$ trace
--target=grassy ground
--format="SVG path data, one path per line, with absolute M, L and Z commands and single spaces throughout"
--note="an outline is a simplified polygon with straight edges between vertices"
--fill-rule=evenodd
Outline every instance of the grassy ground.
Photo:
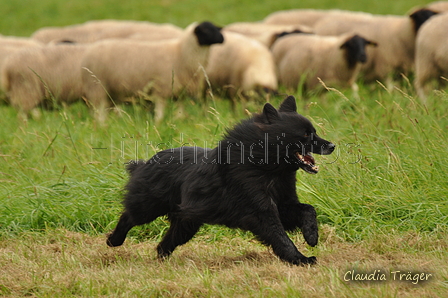
M 363 89 L 361 100 L 354 101 L 333 92 L 317 98 L 299 101 L 300 110 L 314 121 L 320 133 L 339 146 L 334 156 L 316 157 L 322 169 L 317 176 L 298 172 L 297 189 L 301 200 L 316 207 L 322 231 L 319 245 L 312 249 L 305 245 L 300 233 L 291 233 L 293 240 L 306 255 L 317 255 L 320 264 L 312 268 L 293 267 L 281 262 L 267 249 L 256 242 L 250 233 L 213 226 L 205 226 L 193 241 L 175 252 L 172 259 L 164 263 L 156 262 L 154 248 L 167 226 L 166 219 L 159 219 L 149 225 L 133 229 L 123 248 L 114 249 L 106 248 L 104 234 L 113 229 L 121 210 L 122 187 L 127 179 L 123 164 L 133 158 L 147 158 L 160 149 L 183 144 L 213 146 L 225 129 L 244 116 L 242 103 L 237 105 L 237 113 L 230 112 L 230 102 L 217 98 L 205 106 L 186 100 L 181 101 L 188 117 L 177 116 L 177 102 L 166 124 L 155 128 L 148 113 L 138 106 L 123 106 L 122 114 L 112 113 L 106 127 L 98 126 L 89 116 L 87 108 L 80 104 L 58 111 L 45 111 L 41 119 L 18 124 L 15 112 L 6 106 L 0 108 L 6 122 L 2 131 L 1 196 L 0 265 L 5 273 L 0 279 L 1 292 L 7 296 L 34 295 L 39 297 L 70 296 L 155 296 L 160 295 L 187 296 L 252 296 L 275 297 L 282 295 L 293 297 L 331 296 L 402 297 L 441 297 L 448 287 L 447 218 L 446 144 L 447 110 L 447 95 L 434 96 L 425 107 L 398 91 L 389 94 L 383 90 L 374 91 L 374 100 L 367 96 L 368 88 Z M 386 281 L 360 284 L 343 280 L 349 270 L 369 273 L 379 270 L 389 274 Z M 432 273 L 433 279 L 417 284 L 393 281 L 390 272 Z M 262 104 L 251 103 L 244 106 L 253 112 L 258 111 Z M 280 97 L 270 99 L 276 105 Z
M 353 99 L 348 92 L 331 91 L 322 95 L 298 96 L 299 111 L 313 121 L 320 135 L 337 144 L 337 151 L 329 156 L 315 156 L 321 170 L 317 176 L 298 172 L 297 190 L 302 201 L 316 206 L 321 229 L 320 244 L 314 248 L 306 247 L 300 233 L 291 233 L 291 237 L 305 255 L 317 255 L 319 264 L 313 267 L 294 267 L 280 261 L 266 248 L 255 241 L 250 233 L 213 226 L 205 226 L 192 241 L 175 252 L 170 260 L 163 262 L 156 261 L 154 248 L 167 227 L 166 219 L 159 219 L 149 225 L 132 230 L 124 246 L 116 249 L 106 248 L 104 235 L 113 229 L 121 210 L 122 187 L 128 178 L 123 166 L 129 159 L 146 158 L 164 148 L 183 145 L 214 146 L 226 129 L 247 116 L 243 111 L 258 112 L 264 102 L 237 103 L 233 112 L 229 101 L 215 96 L 202 103 L 186 98 L 171 104 L 164 124 L 155 126 L 149 113 L 143 106 L 122 105 L 111 113 L 106 126 L 100 126 L 92 119 L 86 106 L 82 102 L 66 108 L 42 112 L 41 118 L 20 123 L 14 110 L 6 105 L 0 106 L 2 124 L 0 134 L 0 295 L 14 297 L 120 296 L 273 297 L 443 297 L 448 290 L 448 255 L 447 248 L 448 206 L 447 156 L 448 96 L 444 91 L 434 94 L 424 106 L 415 98 L 413 89 L 405 81 L 389 92 L 379 85 L 360 86 L 360 99 Z M 196 20 L 211 19 L 223 24 L 235 21 L 260 19 L 272 10 L 295 7 L 334 7 L 383 13 L 404 13 L 419 1 L 373 1 L 366 3 L 341 1 L 321 2 L 302 1 L 300 6 L 292 1 L 256 2 L 239 0 L 237 6 L 231 1 L 217 2 L 193 1 L 126 2 L 78 1 L 73 3 L 47 0 L 39 2 L 29 1 L 26 9 L 16 7 L 18 1 L 5 1 L 4 10 L 15 13 L 15 19 L 7 12 L 0 22 L 2 34 L 28 35 L 40 26 L 75 23 L 94 18 L 130 18 L 172 22 L 182 26 Z M 346 280 L 360 273 L 370 274 L 376 271 L 385 274 L 386 281 L 360 283 Z M 401 274 L 412 279 L 419 273 L 431 274 L 428 281 L 397 281 Z M 276 106 L 284 96 L 280 96 L 268 99 Z
M 158 297 L 162 296 L 181 297 L 444 297 L 448 272 L 446 261 L 446 236 L 438 239 L 416 232 L 389 234 L 377 233 L 368 240 L 351 243 L 340 238 L 333 227 L 323 226 L 321 242 L 318 248 L 310 250 L 305 248 L 302 237 L 293 234 L 292 238 L 307 255 L 314 254 L 319 258 L 319 265 L 307 268 L 292 266 L 280 261 L 264 247 L 244 235 L 231 235 L 226 233 L 218 243 L 204 235 L 195 238 L 176 252 L 167 262 L 161 262 L 155 258 L 155 241 L 137 242 L 131 241 L 122 247 L 115 249 L 105 247 L 104 238 L 63 230 L 53 230 L 45 234 L 24 233 L 21 237 L 5 239 L 0 245 L 0 262 L 3 266 L 2 284 L 0 291 L 4 296 L 69 297 L 77 296 L 88 297 Z M 365 282 L 355 281 L 355 275 L 375 273 L 375 279 L 381 279 L 383 273 L 386 280 Z

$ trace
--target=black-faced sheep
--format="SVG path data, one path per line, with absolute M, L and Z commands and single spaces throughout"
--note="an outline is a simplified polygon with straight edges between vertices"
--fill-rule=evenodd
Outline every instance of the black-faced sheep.
M 206 68 L 206 72 L 211 84 L 215 88 L 226 89 L 228 95 L 233 97 L 240 91 L 247 96 L 254 91 L 277 91 L 277 83 L 276 68 L 272 54 L 267 47 L 255 40 L 237 33 L 229 32 L 223 32 L 225 42 L 222 44 L 211 46 L 209 61 Z
M 257 40 L 263 44 L 270 48 L 275 41 L 278 35 L 284 32 L 297 32 L 312 33 L 311 28 L 307 26 L 298 24 L 292 25 L 273 24 L 269 24 L 258 22 L 238 22 L 226 25 L 223 29 L 224 32 L 235 32 Z
M 347 34 L 338 37 L 328 36 L 321 36 L 309 34 L 290 34 L 278 39 L 273 45 L 272 50 L 279 74 L 279 82 L 287 87 L 296 89 L 302 80 L 305 88 L 315 88 L 320 83 L 318 77 L 328 86 L 352 87 L 356 95 L 357 90 L 356 79 L 362 63 L 368 61 L 365 50 L 367 45 L 376 45 L 375 43 L 357 35 Z
M 78 43 L 89 43 L 105 39 L 114 38 L 126 38 L 135 36 L 140 39 L 151 40 L 159 40 L 175 38 L 179 37 L 183 31 L 181 28 L 171 24 L 161 24 L 142 21 L 108 20 L 95 20 L 86 22 L 82 24 L 78 24 L 62 27 L 45 27 L 38 30 L 32 34 L 32 38 L 41 42 L 46 43 L 57 41 L 72 41 Z
M 5 60 L 2 72 L 2 83 L 12 105 L 20 111 L 19 115 L 27 114 L 30 110 L 36 107 L 45 100 L 51 100 L 55 99 L 62 102 L 71 102 L 81 99 L 82 94 L 81 77 L 81 58 L 87 46 L 71 44 L 56 44 L 43 47 L 29 48 L 23 49 L 11 55 Z
M 362 17 L 358 15 L 350 17 L 347 16 L 329 15 L 321 19 L 313 28 L 316 34 L 323 35 L 339 35 L 348 32 L 352 32 L 363 36 L 378 43 L 379 47 L 367 49 L 367 53 L 370 59 L 363 66 L 361 71 L 366 81 L 386 80 L 390 88 L 392 75 L 398 73 L 408 74 L 413 69 L 416 32 L 419 28 L 427 19 L 436 13 L 428 10 L 419 10 L 408 16 L 380 15 L 374 15 Z
M 418 96 L 425 102 L 427 94 L 429 91 L 429 82 L 432 80 L 437 80 L 440 82 L 447 82 L 441 80 L 441 75 L 448 79 L 448 14 L 441 14 L 434 17 L 422 26 L 418 34 L 416 42 L 416 55 L 415 60 L 416 68 L 415 79 L 414 83 Z
M 165 102 L 169 97 L 178 95 L 183 91 L 193 96 L 199 96 L 204 85 L 204 70 L 208 61 L 210 45 L 223 42 L 223 37 L 219 28 L 209 22 L 204 22 L 200 24 L 195 23 L 187 27 L 181 37 L 177 39 L 152 42 L 129 40 L 109 40 L 96 43 L 86 52 L 82 64 L 85 69 L 82 76 L 86 98 L 94 108 L 96 115 L 100 122 L 104 122 L 106 108 L 110 106 L 112 100 L 108 99 L 109 94 L 115 102 L 120 101 L 126 96 L 135 96 L 142 93 L 150 95 L 155 104 L 155 120 L 158 121 L 162 119 Z

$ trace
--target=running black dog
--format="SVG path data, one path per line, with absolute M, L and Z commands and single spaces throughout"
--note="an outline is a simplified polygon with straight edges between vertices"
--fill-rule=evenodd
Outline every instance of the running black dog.
M 127 192 L 124 198 L 124 211 L 114 231 L 108 237 L 107 242 L 108 246 L 118 246 L 123 243 L 128 232 L 134 226 L 148 223 L 160 216 L 167 215 L 171 224 L 169 229 L 157 248 L 159 257 L 168 257 L 176 247 L 189 241 L 203 224 L 218 224 L 250 231 L 254 233 L 261 242 L 271 246 L 275 254 L 285 261 L 295 264 L 312 264 L 316 262 L 316 257 L 306 257 L 299 252 L 285 232 L 300 228 L 307 243 L 314 247 L 318 241 L 318 229 L 315 209 L 310 205 L 300 203 L 296 193 L 296 170 L 302 169 L 309 173 L 317 173 L 318 169 L 311 153 L 330 154 L 334 151 L 335 145 L 319 137 L 310 121 L 296 112 L 295 97 L 289 96 L 283 101 L 278 110 L 268 103 L 263 107 L 263 112 L 243 121 L 230 130 L 216 148 L 212 149 L 194 147 L 182 147 L 159 152 L 146 162 L 138 161 L 127 165 L 131 176 L 126 188 Z

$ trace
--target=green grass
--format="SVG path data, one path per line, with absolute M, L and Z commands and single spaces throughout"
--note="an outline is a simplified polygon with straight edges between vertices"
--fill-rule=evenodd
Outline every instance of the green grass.
M 51 0 L 38 1 L 34 0 L 3 0 L 2 5 L 2 17 L 0 21 L 1 34 L 27 36 L 39 28 L 45 26 L 56 26 L 69 25 L 95 19 L 126 19 L 147 20 L 157 22 L 169 22 L 184 27 L 195 21 L 210 20 L 222 25 L 239 21 L 256 21 L 260 20 L 273 11 L 294 8 L 318 8 L 323 9 L 334 8 L 364 11 L 383 14 L 404 14 L 412 7 L 432 1 L 407 0 L 389 1 L 359 1 L 327 0 L 317 1 L 307 0 L 303 1 L 289 0 L 273 1 L 265 0 L 261 1 L 245 0 L 210 1 L 204 0 L 183 0 L 151 1 L 143 2 L 139 0 L 129 0 L 124 2 L 119 0 L 110 0 L 106 1 L 96 0 L 67 1 Z
M 0 277 L 0 295 L 49 297 L 64 296 L 208 296 L 313 297 L 332 296 L 393 297 L 405 295 L 411 297 L 442 297 L 447 288 L 448 274 L 446 244 L 448 221 L 448 149 L 448 95 L 443 91 L 430 97 L 424 106 L 416 99 L 412 88 L 404 82 L 389 92 L 379 85 L 360 86 L 360 99 L 353 99 L 349 90 L 331 91 L 321 95 L 298 96 L 299 112 L 312 120 L 321 136 L 337 144 L 337 151 L 328 156 L 315 156 L 321 169 L 318 175 L 309 175 L 299 170 L 297 188 L 301 201 L 315 205 L 322 230 L 320 244 L 314 248 L 306 247 L 299 232 L 289 234 L 306 255 L 317 255 L 320 264 L 313 268 L 297 268 L 280 262 L 248 233 L 216 226 L 205 226 L 190 243 L 176 251 L 169 262 L 161 263 L 155 260 L 154 247 L 168 225 L 165 218 L 158 219 L 149 225 L 133 229 L 124 247 L 112 251 L 104 245 L 104 235 L 114 228 L 122 208 L 120 203 L 127 178 L 125 163 L 136 158 L 146 159 L 159 150 L 183 145 L 214 146 L 228 128 L 247 116 L 244 111 L 259 112 L 263 103 L 255 101 L 237 103 L 233 112 L 229 100 L 217 97 L 209 98 L 205 104 L 186 98 L 171 104 L 163 124 L 155 126 L 149 112 L 140 105 L 119 105 L 119 111 L 111 111 L 105 127 L 96 123 L 84 103 L 44 112 L 41 117 L 24 123 L 18 120 L 16 110 L 1 104 L 2 125 L 0 135 L 0 266 L 6 273 Z M 298 7 L 337 8 L 384 13 L 403 14 L 420 1 L 371 1 L 366 3 L 358 1 L 261 1 L 152 1 L 148 3 L 140 1 L 44 1 L 3 1 L 0 28 L 2 34 L 28 35 L 41 26 L 70 24 L 98 18 L 138 19 L 172 23 L 182 26 L 197 20 L 208 19 L 222 25 L 235 21 L 256 21 L 275 10 Z M 433 270 L 436 280 L 418 287 L 397 283 L 357 285 L 341 282 L 343 274 L 347 269 L 362 268 L 369 270 L 380 268 L 420 271 Z M 284 96 L 269 99 L 276 107 Z M 178 115 L 178 105 L 184 105 L 185 115 Z
M 41 230 L 51 227 L 64 227 L 74 231 L 101 233 L 107 232 L 116 219 L 121 207 L 119 202 L 127 175 L 124 169 L 125 163 L 134 158 L 147 159 L 160 149 L 184 145 L 215 146 L 226 127 L 230 127 L 243 117 L 242 106 L 238 103 L 237 113 L 231 113 L 229 100 L 215 99 L 209 103 L 214 108 L 188 100 L 182 102 L 189 117 L 175 119 L 177 108 L 172 110 L 174 116 L 166 124 L 155 127 L 148 112 L 137 106 L 124 106 L 121 115 L 111 113 L 106 127 L 99 126 L 92 120 L 86 107 L 81 103 L 59 111 L 44 111 L 41 120 L 29 120 L 27 124 L 19 124 L 15 112 L 8 106 L 1 107 L 5 123 L 2 133 L 2 163 L 0 167 L 3 185 L 1 191 L 2 201 L 1 233 L 14 233 L 26 230 Z M 362 95 L 360 100 L 355 101 L 331 92 L 319 98 L 299 102 L 300 110 L 315 123 L 321 134 L 338 145 L 336 152 L 329 157 L 318 157 L 323 170 L 316 176 L 298 172 L 298 189 L 301 199 L 317 206 L 320 221 L 334 226 L 349 239 L 360 239 L 380 228 L 391 228 L 402 230 L 434 231 L 447 224 L 447 190 L 446 169 L 448 162 L 445 145 L 448 141 L 444 129 L 448 124 L 446 112 L 447 96 L 437 96 L 425 106 L 413 99 L 396 91 L 391 94 L 380 89 L 376 100 Z M 252 112 L 258 112 L 262 104 L 252 103 Z M 273 99 L 274 104 L 278 104 L 282 97 Z

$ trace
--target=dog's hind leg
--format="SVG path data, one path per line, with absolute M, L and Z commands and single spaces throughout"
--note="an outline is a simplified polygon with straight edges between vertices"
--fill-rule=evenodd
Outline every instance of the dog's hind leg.
M 180 219 L 176 218 L 171 218 L 171 224 L 169 229 L 164 237 L 157 247 L 158 257 L 163 258 L 168 257 L 174 251 L 176 247 L 184 244 L 190 240 L 197 232 L 202 225 L 202 223 L 193 222 Z
M 162 204 L 156 205 L 155 204 L 150 206 L 141 206 L 137 205 L 132 208 L 128 208 L 123 212 L 115 229 L 108 237 L 106 242 L 110 247 L 118 246 L 122 245 L 124 241 L 129 230 L 138 225 L 142 225 L 151 222 L 157 218 L 157 217 L 162 216 L 168 213 L 169 207 Z
M 131 228 L 135 226 L 129 214 L 125 211 L 121 216 L 117 225 L 115 229 L 108 237 L 106 242 L 108 246 L 113 247 L 122 245 L 125 239 L 127 234 Z

